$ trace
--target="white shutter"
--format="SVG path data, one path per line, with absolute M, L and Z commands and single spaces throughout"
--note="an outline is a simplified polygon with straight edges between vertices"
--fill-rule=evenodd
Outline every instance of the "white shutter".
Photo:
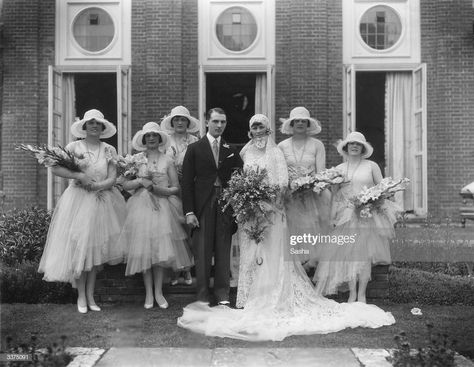
M 414 210 L 417 215 L 427 215 L 427 132 L 426 109 L 426 64 L 423 64 L 413 71 L 413 117 L 412 145 L 413 163 L 413 180 L 412 184 L 414 199 Z
M 118 133 L 117 148 L 118 154 L 123 155 L 131 152 L 130 142 L 131 140 L 131 94 L 130 82 L 131 78 L 131 70 L 127 67 L 118 66 L 117 71 L 117 135 Z
M 344 112 L 343 133 L 343 138 L 349 133 L 356 130 L 356 122 L 355 99 L 355 72 L 354 65 L 345 66 L 344 73 L 344 99 L 343 108 Z

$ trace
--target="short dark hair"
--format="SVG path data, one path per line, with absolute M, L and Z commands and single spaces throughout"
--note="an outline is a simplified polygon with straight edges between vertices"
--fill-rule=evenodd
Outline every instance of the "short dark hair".
M 146 145 L 145 136 L 149 133 L 145 134 L 144 134 L 142 138 L 142 144 L 145 145 Z M 159 143 L 162 143 L 163 140 L 162 139 L 161 134 L 158 134 L 159 139 Z
M 346 152 L 346 153 L 348 152 L 348 148 L 347 147 L 349 143 L 355 143 L 353 142 L 348 142 L 343 146 L 342 150 Z M 357 143 L 361 145 L 362 145 L 362 149 L 361 153 L 362 155 L 366 153 L 366 149 L 364 145 L 360 143 Z
M 189 128 L 190 124 L 190 120 L 186 117 L 185 116 L 177 115 L 178 116 L 174 116 L 171 120 L 170 123 L 172 128 L 173 126 L 174 128 L 173 120 L 177 117 L 182 117 L 186 119 L 187 121 L 187 128 Z
M 307 127 L 311 127 L 310 126 L 311 123 L 309 119 L 304 119 L 307 120 Z M 294 120 L 291 120 L 290 125 L 292 127 L 294 127 Z
M 97 120 L 93 119 L 86 121 L 82 126 L 82 130 L 86 130 L 86 124 L 91 121 L 95 121 L 98 122 Z M 98 123 L 102 126 L 102 130 L 103 132 L 106 128 L 105 124 L 101 122 Z
M 210 118 L 213 112 L 221 114 L 226 115 L 225 111 L 221 108 L 219 107 L 215 107 L 210 109 L 209 109 L 206 114 L 206 119 L 207 121 L 211 119 Z

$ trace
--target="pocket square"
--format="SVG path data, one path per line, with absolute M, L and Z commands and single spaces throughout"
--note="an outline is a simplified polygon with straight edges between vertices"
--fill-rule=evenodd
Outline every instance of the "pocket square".
M 230 154 L 230 155 L 226 157 L 226 159 L 230 158 L 234 156 L 234 153 Z

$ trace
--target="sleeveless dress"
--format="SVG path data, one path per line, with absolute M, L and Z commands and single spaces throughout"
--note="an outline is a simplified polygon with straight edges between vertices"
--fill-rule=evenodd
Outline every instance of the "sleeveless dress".
M 173 195 L 166 197 L 154 194 L 142 187 L 134 192 L 127 202 L 127 215 L 119 241 L 119 245 L 128 248 L 126 275 L 132 275 L 136 273 L 145 271 L 155 265 L 172 268 L 178 270 L 192 265 L 191 255 L 187 245 L 187 236 L 183 227 L 184 221 L 181 201 L 177 196 Z M 147 160 L 146 154 L 142 152 L 140 161 L 145 162 L 139 167 L 138 177 L 151 177 L 154 183 L 169 187 L 168 168 L 173 162 L 170 157 L 161 154 L 155 166 Z
M 338 287 L 348 282 L 357 280 L 359 275 L 365 272 L 373 264 L 391 264 L 390 245 L 390 240 L 395 234 L 394 225 L 397 220 L 397 213 L 401 211 L 397 204 L 387 199 L 379 210 L 372 212 L 372 217 L 362 219 L 358 214 L 354 206 L 349 199 L 360 192 L 365 187 L 371 187 L 375 185 L 371 172 L 367 171 L 372 161 L 364 160 L 359 169 L 355 171 L 352 177 L 344 177 L 348 182 L 341 185 L 340 189 L 333 196 L 332 221 L 334 228 L 330 236 L 354 236 L 354 241 L 344 245 L 320 246 L 317 256 L 319 260 L 313 280 L 322 283 L 323 294 L 334 294 L 338 292 Z M 344 163 L 337 167 L 344 171 Z
M 391 314 L 385 312 L 376 306 L 357 302 L 353 303 L 340 304 L 316 294 L 312 285 L 298 259 L 289 253 L 287 220 L 284 211 L 276 207 L 272 223 L 265 238 L 259 245 L 249 239 L 245 234 L 241 234 L 241 259 L 237 305 L 244 309 L 233 309 L 223 306 L 210 307 L 204 302 L 195 302 L 185 307 L 182 315 L 178 320 L 178 326 L 209 336 L 228 337 L 241 340 L 256 341 L 268 340 L 279 341 L 290 335 L 324 334 L 339 331 L 348 327 L 356 328 L 360 326 L 373 328 L 393 324 L 395 320 Z M 269 182 L 283 187 L 287 185 L 287 169 L 282 153 L 275 145 L 271 147 L 270 139 L 263 157 L 256 147 L 250 146 L 243 155 L 244 167 L 255 167 L 266 168 L 269 174 Z M 257 265 L 255 257 L 262 257 L 261 265 Z
M 295 194 L 286 204 L 286 208 L 289 230 L 291 235 L 297 235 L 310 234 L 314 235 L 327 233 L 329 228 L 329 221 L 330 211 L 329 207 L 330 199 L 329 192 L 325 191 L 320 194 L 317 194 L 311 191 Z M 279 143 L 278 147 L 282 150 L 288 166 L 289 177 L 290 181 L 304 173 L 317 172 L 317 166 L 325 168 L 325 151 L 323 143 L 319 140 L 312 137 L 307 137 L 305 144 L 299 149 L 294 146 L 292 137 Z M 302 263 L 316 256 L 316 247 L 306 244 L 297 244 L 293 247 L 300 252 L 297 256 Z
M 182 166 L 185 154 L 187 150 L 188 145 L 195 142 L 199 140 L 196 136 L 189 134 L 186 135 L 185 138 L 178 137 L 176 134 L 170 134 L 169 139 L 168 146 L 165 152 L 165 154 L 173 159 L 178 175 L 179 180 L 181 180 L 182 172 Z
M 75 287 L 75 279 L 80 278 L 82 271 L 90 271 L 92 267 L 104 264 L 117 264 L 124 261 L 125 251 L 117 242 L 126 216 L 126 204 L 120 192 L 114 187 L 108 190 L 94 191 L 87 191 L 75 180 L 70 180 L 69 185 L 62 195 L 56 206 L 51 221 L 44 251 L 40 262 L 38 271 L 44 273 L 44 280 L 52 281 L 70 282 Z M 98 158 L 89 152 L 83 140 L 70 143 L 65 147 L 79 157 L 85 157 L 79 162 L 84 172 L 98 181 L 106 180 L 109 161 L 117 160 L 115 148 L 101 141 Z

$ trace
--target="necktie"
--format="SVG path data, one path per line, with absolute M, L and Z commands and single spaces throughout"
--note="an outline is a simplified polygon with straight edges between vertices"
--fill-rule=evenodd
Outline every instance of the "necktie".
M 212 147 L 213 152 L 215 161 L 216 162 L 216 166 L 218 166 L 218 160 L 219 152 L 219 148 L 217 139 L 216 138 L 213 142 Z

